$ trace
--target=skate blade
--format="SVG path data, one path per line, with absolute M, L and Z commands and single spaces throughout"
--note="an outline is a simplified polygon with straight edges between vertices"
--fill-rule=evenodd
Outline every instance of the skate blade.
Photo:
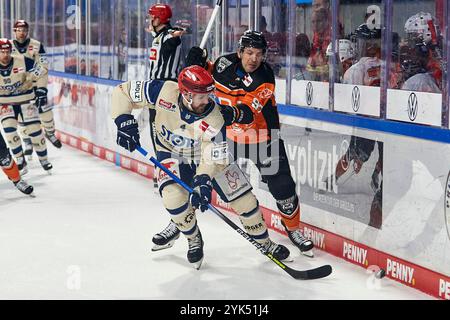
M 51 170 L 46 170 L 46 171 L 48 175 L 52 175 L 52 170 L 50 169 Z
M 172 241 L 164 245 L 159 245 L 155 244 L 151 250 L 152 252 L 153 250 L 153 252 L 162 250 L 170 248 L 173 246 L 175 241 Z
M 301 254 L 309 258 L 314 258 L 314 252 L 312 249 L 304 252 L 301 252 Z
M 293 262 L 294 260 L 294 259 L 290 254 L 288 257 L 282 260 L 279 261 L 286 262 Z
M 28 196 L 32 198 L 36 198 L 36 195 L 33 193 L 29 194 Z
M 197 262 L 193 263 L 191 263 L 197 271 L 198 270 L 199 270 L 202 264 L 203 258 L 201 259 Z

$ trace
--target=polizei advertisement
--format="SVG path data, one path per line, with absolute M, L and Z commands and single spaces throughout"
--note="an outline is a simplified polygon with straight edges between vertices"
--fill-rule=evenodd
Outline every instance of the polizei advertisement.
M 285 140 L 286 152 L 289 159 L 293 176 L 296 181 L 301 202 L 316 208 L 367 224 L 379 230 L 382 226 L 382 197 L 383 185 L 382 181 L 383 169 L 383 142 L 356 136 L 348 135 L 308 128 L 295 127 L 284 123 L 281 137 Z

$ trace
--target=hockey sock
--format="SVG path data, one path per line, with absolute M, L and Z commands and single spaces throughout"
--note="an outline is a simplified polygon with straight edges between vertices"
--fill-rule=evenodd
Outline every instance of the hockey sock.
M 2 169 L 8 177 L 12 182 L 18 182 L 20 179 L 20 174 L 17 165 L 14 161 L 11 161 L 11 163 L 9 167 L 2 167 Z

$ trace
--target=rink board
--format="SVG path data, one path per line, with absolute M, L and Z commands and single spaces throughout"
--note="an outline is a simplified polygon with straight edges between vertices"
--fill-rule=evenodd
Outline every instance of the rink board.
M 446 196 L 450 165 L 450 149 L 448 144 L 436 142 L 292 116 L 283 116 L 282 121 L 285 125 L 282 132 L 302 205 L 301 222 L 306 234 L 311 236 L 317 247 L 372 271 L 380 267 L 385 269 L 388 277 L 439 298 L 450 299 L 450 243 L 446 221 Z M 115 144 L 116 130 L 110 115 L 110 103 L 112 85 L 82 81 L 72 78 L 50 77 L 49 94 L 55 106 L 54 112 L 60 138 L 67 144 L 150 178 L 153 174 L 153 169 L 141 155 L 126 152 Z M 337 161 L 345 152 L 353 137 L 374 141 L 375 147 L 359 173 L 341 177 L 346 179 L 337 191 L 332 189 L 323 190 L 323 179 L 334 171 Z M 283 233 L 275 204 L 265 185 L 261 184 L 255 166 L 248 164 L 247 169 L 270 228 Z M 382 224 L 377 227 L 370 226 L 371 209 L 376 191 L 370 185 L 371 175 L 380 155 L 378 144 L 382 145 L 382 189 L 382 199 L 379 209 Z M 146 149 L 151 150 L 148 127 L 141 130 L 142 144 Z

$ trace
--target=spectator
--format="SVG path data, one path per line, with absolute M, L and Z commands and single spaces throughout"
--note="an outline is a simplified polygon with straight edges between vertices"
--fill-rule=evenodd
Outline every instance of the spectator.
M 313 11 L 311 20 L 313 33 L 312 47 L 310 56 L 307 63 L 307 70 L 310 75 L 312 81 L 328 81 L 329 72 L 326 51 L 327 47 L 331 40 L 331 32 L 329 16 L 329 11 L 324 8 L 320 8 L 317 10 Z

